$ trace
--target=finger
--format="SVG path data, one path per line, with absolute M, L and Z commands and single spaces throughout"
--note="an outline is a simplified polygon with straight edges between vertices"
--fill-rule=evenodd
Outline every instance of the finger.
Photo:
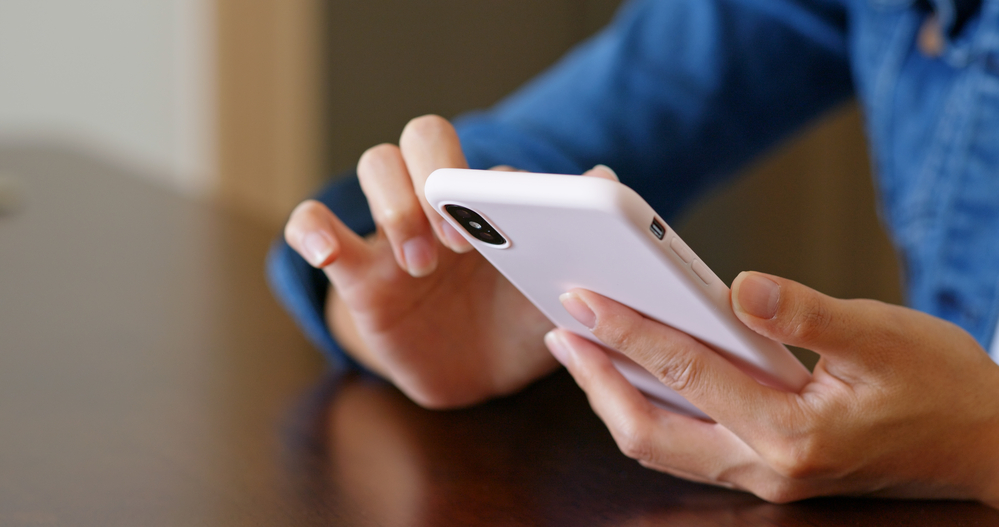
M 429 223 L 415 191 L 400 149 L 394 145 L 384 144 L 368 149 L 362 156 L 358 164 L 358 176 L 360 184 L 368 200 L 373 218 L 388 239 L 397 263 L 413 277 L 427 276 L 436 269 L 438 261 L 438 248 Z
M 664 384 L 678 393 L 714 419 L 751 443 L 760 436 L 761 425 L 785 414 L 789 402 L 787 394 L 760 384 L 711 349 L 687 334 L 647 318 L 627 307 L 590 291 L 575 289 L 561 297 L 563 305 L 572 316 L 591 329 L 594 335 L 607 346 L 624 354 L 654 375 Z
M 737 437 L 720 425 L 668 412 L 654 406 L 616 370 L 607 354 L 595 344 L 564 330 L 554 330 L 545 336 L 545 343 L 556 357 L 563 363 L 586 394 L 594 410 L 607 426 L 622 452 L 648 466 L 690 479 L 722 485 L 731 485 L 741 469 L 759 462 L 759 456 Z
M 334 274 L 341 278 L 345 278 L 364 273 L 371 258 L 370 249 L 362 238 L 345 225 L 323 204 L 314 200 L 306 200 L 297 206 L 292 213 L 285 227 L 284 236 L 289 245 L 314 267 L 326 269 L 328 275 Z
M 515 172 L 524 172 L 524 171 L 516 169 L 517 168 L 507 165 L 496 165 L 488 170 L 494 171 Z
M 617 182 L 621 181 L 620 180 L 616 173 L 609 166 L 598 164 L 588 171 L 581 175 L 588 177 L 596 177 L 606 179 Z
M 732 283 L 732 303 L 734 312 L 742 322 L 758 333 L 784 343 L 816 351 L 821 354 L 834 354 L 856 348 L 861 339 L 868 337 L 870 321 L 884 318 L 872 316 L 873 302 L 841 300 L 830 297 L 791 280 L 756 272 L 743 272 Z
M 468 168 L 456 131 L 447 120 L 435 115 L 429 115 L 414 119 L 407 124 L 400 139 L 400 148 L 412 182 L 411 184 L 432 227 L 441 241 L 456 252 L 466 252 L 472 249 L 471 244 L 440 216 L 427 201 L 424 194 L 425 183 L 431 173 L 440 168 Z

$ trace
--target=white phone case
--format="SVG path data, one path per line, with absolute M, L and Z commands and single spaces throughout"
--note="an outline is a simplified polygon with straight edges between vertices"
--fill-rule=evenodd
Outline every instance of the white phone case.
M 558 296 L 574 288 L 584 288 L 616 300 L 652 318 L 696 337 L 763 384 L 795 393 L 809 381 L 810 373 L 783 345 L 753 332 L 738 320 L 731 309 L 728 287 L 700 260 L 637 193 L 622 184 L 604 179 L 575 176 L 454 169 L 439 169 L 429 177 L 424 191 L 428 200 L 467 240 L 556 325 L 596 342 L 590 331 L 571 317 L 562 307 Z M 613 361 L 625 377 L 660 406 L 699 417 L 708 417 L 637 364 L 618 354 Z M 464 207 L 480 214 L 507 243 L 495 246 L 475 238 L 444 208 L 448 205 Z

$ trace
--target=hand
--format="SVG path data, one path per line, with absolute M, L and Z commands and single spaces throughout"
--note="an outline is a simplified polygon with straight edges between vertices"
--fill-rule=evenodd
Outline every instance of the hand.
M 423 191 L 426 179 L 437 168 L 468 168 L 456 132 L 446 120 L 432 115 L 411 120 L 402 133 L 399 146 L 385 144 L 368 149 L 358 163 L 358 176 L 377 226 L 377 233 L 364 240 L 351 231 L 323 204 L 310 200 L 298 205 L 286 225 L 285 238 L 292 247 L 315 267 L 323 268 L 333 286 L 327 299 L 326 315 L 329 328 L 346 350 L 362 364 L 390 380 L 419 405 L 436 408 L 463 406 L 517 390 L 558 367 L 542 343 L 542 337 L 552 326 L 547 319 L 485 260 L 426 201 Z M 597 168 L 588 174 L 611 178 L 611 173 Z
M 978 499 L 999 507 L 999 368 L 969 334 L 949 322 L 909 309 L 867 300 L 837 300 L 792 281 L 759 273 L 742 273 L 732 285 L 732 306 L 738 317 L 755 332 L 785 343 L 814 350 L 821 355 L 811 382 L 798 393 L 785 393 L 759 384 L 695 339 L 592 292 L 577 289 L 563 296 L 563 305 L 604 344 L 630 357 L 716 420 L 713 424 L 656 408 L 615 370 L 602 347 L 565 331 L 551 331 L 545 342 L 578 382 L 624 453 L 646 466 L 687 479 L 749 491 L 771 502 L 785 502 L 821 495 L 842 494 L 910 498 Z

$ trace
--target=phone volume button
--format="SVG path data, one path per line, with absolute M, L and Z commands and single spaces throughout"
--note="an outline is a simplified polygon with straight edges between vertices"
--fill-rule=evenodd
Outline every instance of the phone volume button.
M 686 263 L 690 264 L 695 258 L 693 251 L 677 236 L 674 236 L 670 243 L 671 250 L 676 254 Z
M 715 280 L 715 276 L 711 270 L 701 261 L 698 259 L 692 262 L 691 267 L 693 271 L 706 285 L 710 285 Z

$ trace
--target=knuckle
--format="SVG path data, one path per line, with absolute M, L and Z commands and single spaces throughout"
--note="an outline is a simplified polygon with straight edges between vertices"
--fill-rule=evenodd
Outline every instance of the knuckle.
M 659 338 L 644 325 L 642 319 L 636 320 L 630 316 L 617 315 L 600 324 L 598 337 L 606 345 L 627 355 L 653 373 L 662 383 L 678 392 L 687 393 L 697 389 L 701 382 L 703 367 L 700 357 L 682 341 L 666 340 Z
M 436 138 L 444 134 L 449 133 L 452 128 L 450 122 L 441 116 L 431 114 L 415 118 L 409 121 L 403 131 L 401 142 L 407 141 L 411 139 L 419 139 L 423 140 Z
M 385 171 L 386 166 L 390 163 L 392 159 L 399 157 L 399 150 L 397 146 L 388 143 L 384 143 L 369 148 L 363 153 L 358 162 L 358 176 L 364 178 L 379 175 Z
M 652 461 L 654 449 L 652 435 L 647 427 L 641 425 L 633 421 L 628 425 L 614 434 L 614 438 L 621 452 L 629 458 L 641 461 Z
M 785 453 L 785 454 L 774 456 L 770 462 L 771 466 L 776 473 L 785 478 L 798 480 L 806 478 L 813 473 L 806 459 L 800 457 L 794 453 Z
M 831 313 L 826 303 L 812 299 L 796 308 L 791 318 L 788 335 L 800 342 L 808 342 L 820 337 L 826 333 L 831 321 Z
M 416 230 L 412 228 L 417 224 L 418 216 L 422 214 L 422 209 L 412 204 L 399 204 L 399 205 L 384 207 L 377 211 L 373 211 L 378 217 L 378 222 L 385 230 L 392 232 L 407 231 Z
M 601 324 L 599 328 L 599 333 L 598 337 L 602 342 L 616 350 L 624 352 L 629 351 L 634 347 L 634 332 L 631 324 L 621 321 L 619 317 L 614 317 L 609 323 Z
M 446 410 L 456 408 L 460 406 L 454 399 L 445 394 L 431 392 L 417 391 L 405 391 L 406 395 L 414 402 L 421 407 L 428 410 Z
M 796 481 L 826 477 L 834 473 L 834 464 L 828 453 L 831 449 L 813 433 L 805 437 L 788 441 L 784 441 L 782 447 L 770 453 L 768 461 L 772 469 L 783 478 Z
M 680 393 L 688 393 L 696 389 L 700 382 L 700 373 L 702 369 L 699 360 L 691 353 L 681 351 L 674 353 L 666 354 L 663 363 L 656 373 L 661 382 L 672 389 Z
M 623 352 L 641 351 L 642 342 L 640 337 L 642 333 L 638 323 L 633 317 L 612 312 L 601 315 L 602 319 L 598 319 L 598 326 L 594 330 L 597 337 L 606 345 L 616 350 Z
M 753 490 L 754 494 L 765 501 L 776 504 L 784 504 L 803 499 L 807 497 L 800 485 L 792 481 L 782 480 L 776 480 L 768 484 L 761 488 Z
M 432 377 L 427 376 L 413 381 L 395 383 L 405 395 L 418 405 L 429 410 L 446 410 L 464 407 L 481 401 L 489 395 L 476 390 L 471 390 L 452 380 Z

